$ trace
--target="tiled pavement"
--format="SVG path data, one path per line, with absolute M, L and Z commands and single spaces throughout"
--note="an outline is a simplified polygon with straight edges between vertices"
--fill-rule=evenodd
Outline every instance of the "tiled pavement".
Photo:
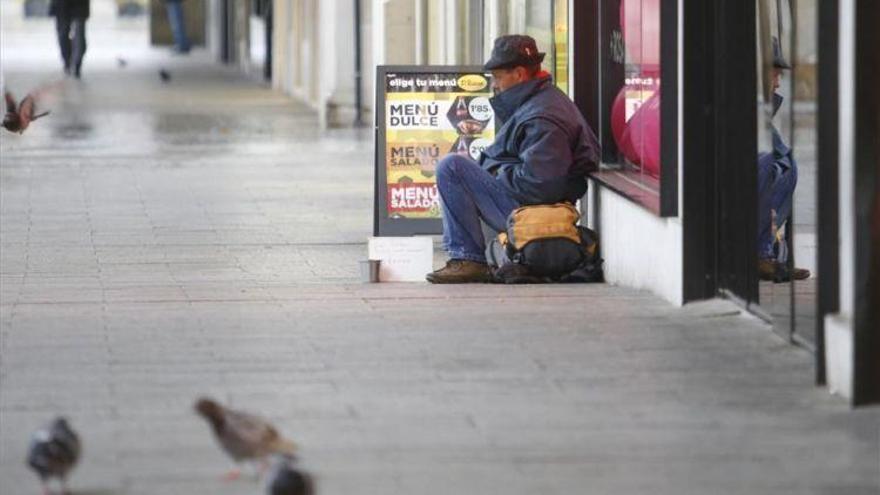
M 260 485 L 248 480 L 224 484 L 218 477 L 229 465 L 190 406 L 199 393 L 266 415 L 302 446 L 303 463 L 317 475 L 320 494 L 876 494 L 880 485 L 880 414 L 875 408 L 854 411 L 812 384 L 811 356 L 779 340 L 767 327 L 722 301 L 675 308 L 647 294 L 610 286 L 447 287 L 418 284 L 359 284 L 357 269 L 371 225 L 371 138 L 353 131 L 318 132 L 314 116 L 295 103 L 208 61 L 203 54 L 173 60 L 142 47 L 124 70 L 114 67 L 114 52 L 95 47 L 93 69 L 82 82 L 64 81 L 46 95 L 54 113 L 23 136 L 1 135 L 0 164 L 0 494 L 35 494 L 35 478 L 22 465 L 30 431 L 56 414 L 65 413 L 84 436 L 85 454 L 70 483 L 76 494 L 261 494 Z M 18 87 L 53 79 L 49 69 L 13 56 L 4 61 L 5 82 Z M 160 65 L 172 71 L 172 84 L 162 86 L 155 73 Z M 6 32 L 5 49 L 16 40 Z

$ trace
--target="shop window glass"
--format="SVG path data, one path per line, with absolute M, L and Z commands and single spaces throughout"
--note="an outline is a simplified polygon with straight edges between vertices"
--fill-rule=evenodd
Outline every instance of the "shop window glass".
M 518 12 L 512 12 L 513 17 L 522 19 L 521 24 L 524 28 L 519 31 L 535 38 L 539 49 L 547 54 L 543 63 L 545 70 L 552 71 L 555 66 L 553 54 L 554 37 L 553 21 L 552 23 L 553 0 L 528 0 L 524 2 L 512 2 L 521 6 Z
M 604 51 L 601 76 L 602 88 L 602 122 L 603 166 L 597 177 L 608 185 L 653 210 L 659 213 L 661 159 L 661 0 L 602 0 L 603 24 L 602 30 Z
M 482 0 L 448 0 L 444 1 L 422 0 L 415 2 L 408 0 L 413 7 L 418 27 L 416 36 L 420 37 L 416 62 L 431 65 L 483 65 L 483 12 L 485 8 Z
M 553 13 L 554 23 L 553 68 L 554 78 L 558 87 L 566 93 L 569 93 L 568 51 L 568 38 L 569 34 L 568 25 L 568 0 L 555 0 Z
M 542 68 L 552 74 L 555 82 L 563 91 L 568 92 L 568 0 L 500 0 L 496 2 L 485 2 L 486 27 L 485 31 L 484 48 L 487 58 L 497 36 L 508 34 L 527 34 L 535 39 L 539 50 L 546 53 Z

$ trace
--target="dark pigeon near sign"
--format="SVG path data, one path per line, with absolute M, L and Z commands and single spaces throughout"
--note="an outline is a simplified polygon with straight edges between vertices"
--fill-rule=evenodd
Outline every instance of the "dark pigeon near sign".
M 68 494 L 66 483 L 67 477 L 79 459 L 81 452 L 81 444 L 79 438 L 64 418 L 59 417 L 46 427 L 35 432 L 32 439 L 27 460 L 28 465 L 36 472 L 40 479 L 44 495 L 50 494 L 49 485 L 52 480 L 58 480 L 64 494 Z
M 27 129 L 31 122 L 50 113 L 48 111 L 35 115 L 36 109 L 36 103 L 33 95 L 29 94 L 17 105 L 13 96 L 10 92 L 6 92 L 4 96 L 6 107 L 6 113 L 2 122 L 2 126 L 11 132 L 17 132 L 21 134 Z
M 267 487 L 267 495 L 314 495 L 314 485 L 311 476 L 294 466 L 294 457 L 285 455 L 278 455 L 268 478 Z
M 273 426 L 262 418 L 244 412 L 227 409 L 209 398 L 201 398 L 196 402 L 195 407 L 197 413 L 207 420 L 223 450 L 237 463 L 246 462 L 260 462 L 265 470 L 265 461 L 270 455 L 277 454 L 293 456 L 296 449 L 294 444 L 281 436 Z M 227 479 L 237 479 L 240 475 L 240 470 L 236 469 L 227 475 Z

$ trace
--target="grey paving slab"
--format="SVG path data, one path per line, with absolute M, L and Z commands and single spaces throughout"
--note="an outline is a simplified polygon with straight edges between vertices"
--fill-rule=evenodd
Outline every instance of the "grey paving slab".
M 302 447 L 302 463 L 316 475 L 320 494 L 821 494 L 875 494 L 880 486 L 880 411 L 851 409 L 812 384 L 811 355 L 780 340 L 768 327 L 722 301 L 675 308 L 645 293 L 612 286 L 431 286 L 424 284 L 360 284 L 358 266 L 371 231 L 372 137 L 362 130 L 319 131 L 315 115 L 304 106 L 209 60 L 206 53 L 175 59 L 145 46 L 144 24 L 89 24 L 93 37 L 83 81 L 57 81 L 51 23 L 16 21 L 3 1 L 1 50 L 6 84 L 17 89 L 56 81 L 47 97 L 54 113 L 23 135 L 0 134 L 0 494 L 34 494 L 36 481 L 23 464 L 29 433 L 56 414 L 66 414 L 83 435 L 86 454 L 70 481 L 75 494 L 262 494 L 261 484 L 249 479 L 224 484 L 219 476 L 232 465 L 218 450 L 206 424 L 192 413 L 192 401 L 202 393 L 266 416 Z M 125 71 L 116 68 L 117 47 L 125 45 L 130 63 Z M 155 76 L 159 66 L 173 71 L 172 84 L 162 85 Z

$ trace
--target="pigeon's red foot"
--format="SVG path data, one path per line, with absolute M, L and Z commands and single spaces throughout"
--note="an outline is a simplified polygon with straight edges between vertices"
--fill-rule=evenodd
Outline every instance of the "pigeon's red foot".
M 241 470 L 239 469 L 234 469 L 224 474 L 223 479 L 223 480 L 228 482 L 238 480 L 241 476 Z

